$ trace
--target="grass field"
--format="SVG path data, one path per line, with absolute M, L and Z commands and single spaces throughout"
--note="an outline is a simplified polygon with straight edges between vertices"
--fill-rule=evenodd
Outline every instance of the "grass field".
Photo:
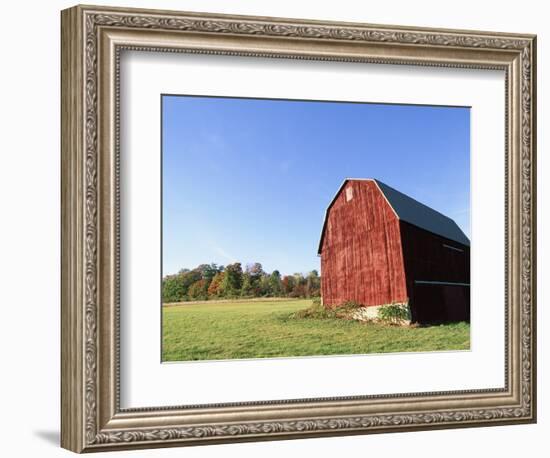
M 163 307 L 163 361 L 211 360 L 301 356 L 357 354 L 416 351 L 459 350 L 470 349 L 470 327 L 465 322 L 425 327 L 399 327 L 334 318 L 321 319 L 292 317 L 294 312 L 306 308 L 311 304 L 311 300 L 282 300 L 254 301 L 238 301 L 214 303 L 207 302 Z

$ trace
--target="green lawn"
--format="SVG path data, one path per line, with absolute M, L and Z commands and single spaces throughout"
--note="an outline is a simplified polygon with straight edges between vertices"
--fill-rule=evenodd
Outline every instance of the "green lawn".
M 241 300 L 233 302 L 213 303 L 196 303 L 163 307 L 163 361 L 212 360 L 319 355 L 335 355 L 416 351 L 455 350 L 470 349 L 470 329 L 468 324 L 461 323 L 424 327 L 396 327 L 335 318 L 319 319 L 292 317 L 293 312 L 306 308 L 311 304 L 311 300 L 286 300 L 252 301 Z

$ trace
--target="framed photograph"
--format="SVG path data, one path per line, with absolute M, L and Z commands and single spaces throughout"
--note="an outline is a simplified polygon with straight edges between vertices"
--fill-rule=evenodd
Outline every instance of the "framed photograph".
M 85 6 L 78 6 L 62 11 L 62 408 L 61 441 L 64 448 L 79 452 L 525 423 L 536 422 L 536 123 L 536 38 L 532 35 Z

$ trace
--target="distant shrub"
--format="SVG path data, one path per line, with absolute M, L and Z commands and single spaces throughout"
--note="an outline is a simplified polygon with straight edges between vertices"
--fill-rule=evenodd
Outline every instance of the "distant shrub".
M 295 312 L 291 317 L 298 318 L 305 318 L 324 319 L 335 318 L 348 319 L 352 318 L 352 312 L 362 307 L 362 305 L 353 301 L 348 301 L 333 308 L 327 308 L 321 304 L 321 298 L 316 297 L 312 299 L 311 307 Z
M 392 303 L 387 305 L 381 306 L 378 311 L 378 317 L 380 321 L 389 324 L 401 324 L 405 321 L 407 322 L 411 320 L 410 310 L 407 304 Z
M 312 304 L 308 308 L 300 310 L 292 314 L 291 317 L 300 319 L 302 318 L 321 319 L 334 318 L 335 316 L 334 311 L 326 308 L 321 304 L 321 300 L 318 298 L 312 299 Z

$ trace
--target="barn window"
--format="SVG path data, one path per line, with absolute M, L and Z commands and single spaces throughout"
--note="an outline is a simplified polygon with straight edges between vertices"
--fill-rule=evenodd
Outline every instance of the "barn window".
M 354 187 L 350 186 L 346 188 L 346 202 L 349 202 L 353 197 L 353 188 Z

